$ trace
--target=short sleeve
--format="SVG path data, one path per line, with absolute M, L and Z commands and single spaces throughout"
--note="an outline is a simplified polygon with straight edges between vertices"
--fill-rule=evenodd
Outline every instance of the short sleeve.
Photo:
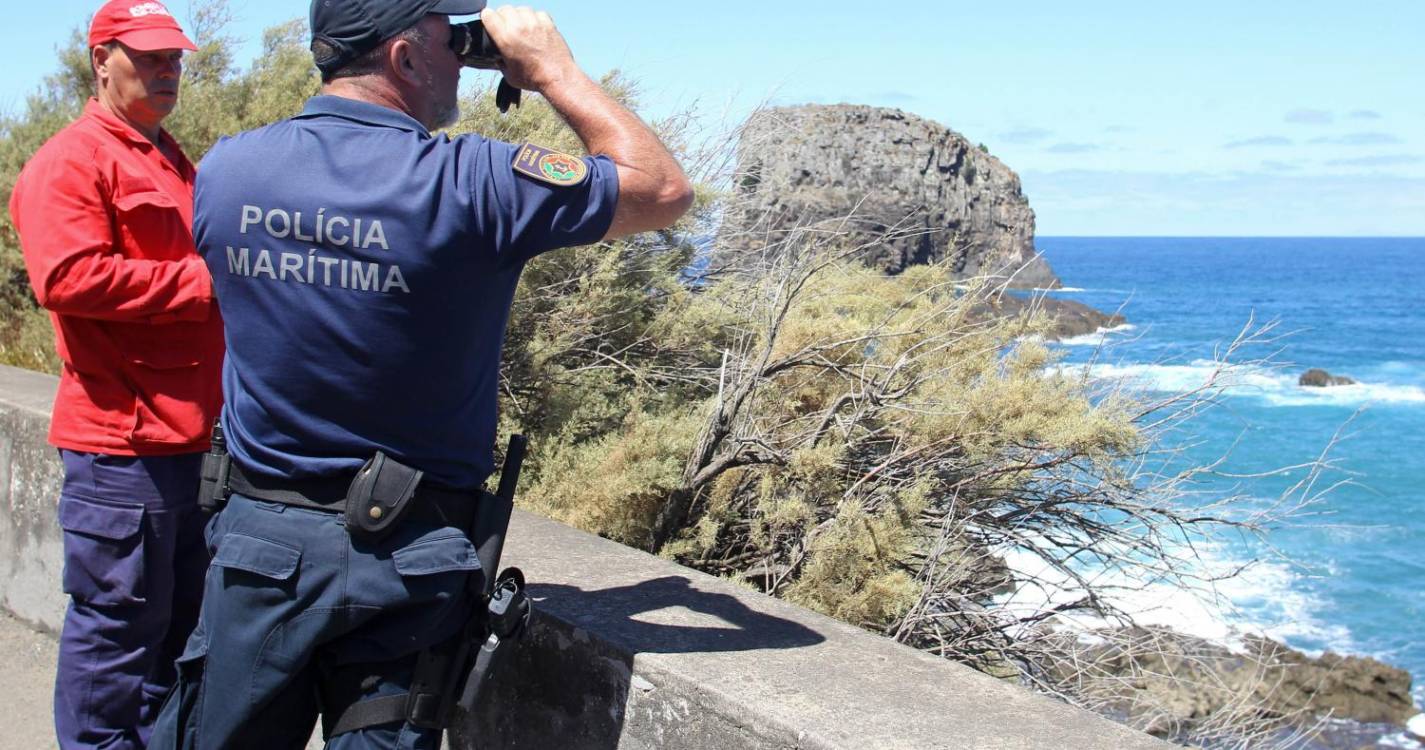
M 543 181 L 516 171 L 515 161 L 523 147 L 486 139 L 474 153 L 478 163 L 466 173 L 473 178 L 472 195 L 479 225 L 477 230 L 492 243 L 502 260 L 521 262 L 548 250 L 595 243 L 606 235 L 612 223 L 618 195 L 618 178 L 615 163 L 605 155 L 581 157 L 587 174 L 578 184 L 564 185 Z

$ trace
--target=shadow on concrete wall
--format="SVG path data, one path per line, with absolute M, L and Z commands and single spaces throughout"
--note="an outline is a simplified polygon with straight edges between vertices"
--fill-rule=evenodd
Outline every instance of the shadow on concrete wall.
M 588 591 L 569 585 L 531 584 L 530 591 L 536 600 L 537 615 L 526 637 L 492 677 L 491 689 L 474 714 L 462 718 L 451 734 L 454 748 L 597 750 L 617 748 L 629 715 L 634 656 L 639 653 L 688 654 L 802 648 L 820 643 L 826 639 L 804 625 L 751 609 L 736 596 L 695 588 L 690 578 L 667 576 L 630 585 Z M 640 679 L 638 689 L 648 694 L 634 697 L 650 707 L 682 698 L 675 687 L 658 688 Z
M 533 585 L 531 589 L 540 607 L 571 621 L 590 621 L 588 627 L 596 630 L 601 638 L 611 641 L 635 653 L 692 653 L 795 648 L 823 642 L 824 638 L 804 625 L 752 610 L 733 595 L 694 589 L 688 577 L 666 576 L 632 585 L 592 591 L 561 585 Z

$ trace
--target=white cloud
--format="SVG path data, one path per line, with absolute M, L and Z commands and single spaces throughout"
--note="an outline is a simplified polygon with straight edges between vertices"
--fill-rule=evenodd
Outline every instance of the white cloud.
M 1299 108 L 1289 112 L 1284 116 L 1285 122 L 1301 124 L 1328 124 L 1334 121 L 1334 113 L 1325 110 L 1306 108 Z
M 1230 142 L 1224 145 L 1224 148 L 1231 149 L 1248 147 L 1279 146 L 1290 146 L 1294 143 L 1291 139 L 1283 136 L 1260 136 L 1252 138 Z
M 1377 167 L 1402 166 L 1425 163 L 1425 157 L 1417 155 L 1400 154 L 1394 155 L 1381 155 L 1336 159 L 1325 161 L 1326 166 Z
M 1403 142 L 1400 138 L 1392 134 L 1376 132 L 1361 132 L 1335 136 L 1325 136 L 1312 139 L 1309 143 L 1316 144 L 1325 144 L 1355 146 L 1386 145 L 1398 144 Z

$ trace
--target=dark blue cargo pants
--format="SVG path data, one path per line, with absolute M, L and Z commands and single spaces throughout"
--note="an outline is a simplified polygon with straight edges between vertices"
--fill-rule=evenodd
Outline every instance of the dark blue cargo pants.
M 363 664 L 384 664 L 382 679 L 362 683 L 365 697 L 400 693 L 408 688 L 415 657 L 421 650 L 457 634 L 469 611 L 465 588 L 468 575 L 479 568 L 476 551 L 461 529 L 411 521 L 378 544 L 353 541 L 337 515 L 234 496 L 206 531 L 214 560 L 208 572 L 200 621 L 178 663 L 179 680 L 158 721 L 150 750 L 300 750 L 313 728 L 318 709 L 317 686 L 324 670 Z M 327 744 L 333 750 L 364 748 L 426 750 L 439 747 L 440 733 L 397 722 L 337 736 Z
M 209 561 L 203 539 L 204 518 L 196 505 L 201 454 L 155 457 L 127 457 L 60 450 L 65 476 L 58 512 L 64 545 L 63 589 L 71 598 L 62 627 L 55 690 L 55 725 L 61 749 L 141 750 L 145 746 L 158 709 L 174 680 L 174 663 L 197 619 L 203 579 Z

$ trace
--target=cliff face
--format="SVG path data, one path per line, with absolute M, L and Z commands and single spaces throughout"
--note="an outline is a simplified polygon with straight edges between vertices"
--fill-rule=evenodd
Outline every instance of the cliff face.
M 739 146 L 737 199 L 724 221 L 723 242 L 733 249 L 772 242 L 792 227 L 830 225 L 849 232 L 851 242 L 871 242 L 891 231 L 894 236 L 876 242 L 866 257 L 868 263 L 895 274 L 910 265 L 949 259 L 956 278 L 989 275 L 1012 277 L 1011 286 L 1021 288 L 1058 288 L 1058 278 L 1033 249 L 1034 214 L 1023 195 L 1017 175 L 1003 163 L 944 126 L 898 110 L 855 105 L 778 107 L 760 112 L 746 126 Z

